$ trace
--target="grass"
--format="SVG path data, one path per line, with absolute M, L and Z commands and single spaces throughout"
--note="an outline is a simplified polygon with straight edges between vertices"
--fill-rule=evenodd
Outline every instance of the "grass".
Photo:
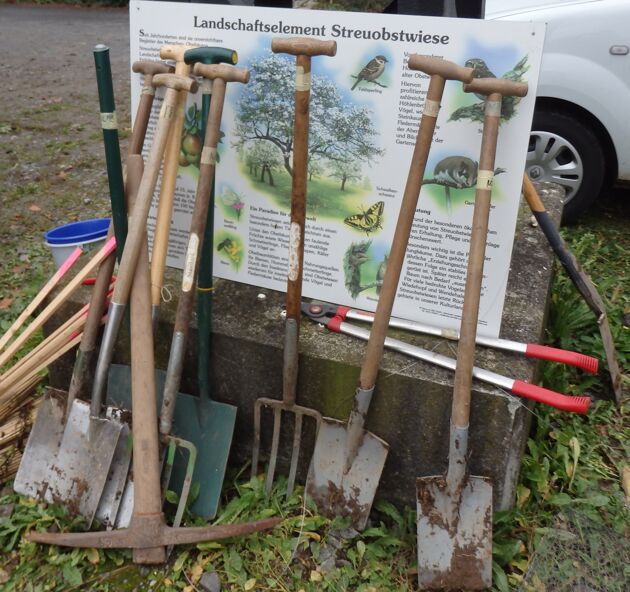
M 131 565 L 129 551 L 40 547 L 21 538 L 27 529 L 76 528 L 80 524 L 67 515 L 62 506 L 46 506 L 22 499 L 8 490 L 0 500 L 0 507 L 16 504 L 11 514 L 0 519 L 0 586 L 6 591 L 81 590 L 201 590 L 200 581 L 205 572 L 216 572 L 225 590 L 356 591 L 366 592 L 416 590 L 415 509 L 398 509 L 384 501 L 375 504 L 372 526 L 360 534 L 348 529 L 343 520 L 330 521 L 318 515 L 298 487 L 290 499 L 283 498 L 284 481 L 279 479 L 270 498 L 265 497 L 262 479 L 245 480 L 238 471 L 226 479 L 225 503 L 216 523 L 228 523 L 275 515 L 284 517 L 282 525 L 270 533 L 238 539 L 177 548 L 166 568 L 148 569 Z M 630 454 L 627 409 L 619 409 L 601 397 L 611 396 L 605 368 L 593 379 L 563 366 L 548 364 L 543 371 L 543 385 L 564 392 L 587 392 L 599 398 L 587 416 L 568 415 L 542 406 L 534 407 L 534 422 L 522 463 L 514 509 L 494 514 L 493 569 L 495 592 L 517 589 L 548 528 L 555 526 L 560 513 L 576 512 L 608 531 L 627 537 L 630 521 L 621 479 Z M 626 386 L 630 340 L 627 318 L 630 307 L 626 267 L 628 211 L 622 206 L 610 201 L 577 226 L 563 230 L 565 240 L 598 287 L 606 303 Z M 547 343 L 602 357 L 602 349 L 595 320 L 561 269 L 554 279 Z M 9 253 L 11 259 L 0 275 L 0 294 L 14 297 L 0 328 L 31 298 L 37 282 L 22 287 L 16 280 L 23 272 L 22 265 L 38 265 L 43 255 L 41 247 L 31 243 L 22 254 Z M 196 524 L 190 515 L 187 524 Z

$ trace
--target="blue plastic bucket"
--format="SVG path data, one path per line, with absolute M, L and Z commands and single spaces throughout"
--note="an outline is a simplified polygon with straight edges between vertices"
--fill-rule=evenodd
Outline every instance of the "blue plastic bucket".
M 99 246 L 99 243 L 103 243 L 107 234 L 110 222 L 109 218 L 96 219 L 76 222 L 61 226 L 47 231 L 44 235 L 46 243 L 50 248 L 57 268 L 61 266 L 76 247 L 86 248 L 89 244 L 89 250 Z

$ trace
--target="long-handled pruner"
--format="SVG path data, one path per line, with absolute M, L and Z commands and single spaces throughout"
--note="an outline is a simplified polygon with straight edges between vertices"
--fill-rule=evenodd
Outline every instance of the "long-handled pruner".
M 523 180 L 523 194 L 532 212 L 546 237 L 550 245 L 578 291 L 596 316 L 611 379 L 614 394 L 617 405 L 621 404 L 623 397 L 621 383 L 621 375 L 613 339 L 607 317 L 605 306 L 597 290 L 588 276 L 577 261 L 562 238 L 553 221 L 548 214 L 533 184 L 525 174 Z
M 481 335 L 476 335 L 476 343 L 486 347 L 523 354 L 527 357 L 552 361 L 574 366 L 594 374 L 598 372 L 598 359 L 581 353 L 532 343 L 523 343 L 506 339 L 485 337 Z M 388 327 L 407 330 L 417 333 L 425 334 L 452 340 L 459 340 L 459 334 L 457 330 L 441 328 L 401 318 L 391 317 Z M 347 319 L 373 323 L 374 319 L 374 313 L 345 306 L 341 306 L 324 303 L 318 303 L 323 315 L 330 317 L 337 316 L 343 320 Z
M 586 413 L 590 404 L 590 398 L 586 396 L 568 396 L 521 380 L 517 380 L 477 367 L 473 367 L 473 377 L 479 380 L 506 390 L 512 393 L 561 410 L 578 413 Z M 313 321 L 323 325 L 331 331 L 341 333 L 365 340 L 369 340 L 370 330 L 346 322 L 343 316 L 334 314 L 335 306 L 316 303 L 302 303 L 302 312 Z M 390 337 L 386 337 L 384 347 L 447 369 L 455 371 L 457 360 Z

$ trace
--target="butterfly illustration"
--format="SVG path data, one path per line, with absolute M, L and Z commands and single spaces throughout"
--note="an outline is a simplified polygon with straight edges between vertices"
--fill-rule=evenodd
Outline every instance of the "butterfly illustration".
M 378 229 L 382 229 L 381 221 L 385 203 L 381 200 L 373 205 L 366 211 L 362 213 L 349 216 L 344 219 L 344 223 L 351 227 L 364 232 L 369 236 L 370 232 L 374 232 Z

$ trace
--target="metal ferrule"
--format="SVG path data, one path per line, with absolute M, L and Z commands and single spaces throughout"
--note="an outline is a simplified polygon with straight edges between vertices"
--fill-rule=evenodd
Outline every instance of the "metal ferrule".
M 374 391 L 374 387 L 369 389 L 365 389 L 358 387 L 355 394 L 355 403 L 353 413 L 357 413 L 364 416 L 367 412 L 369 408 Z
M 105 327 L 102 339 L 100 352 L 95 372 L 91 401 L 90 412 L 93 417 L 99 417 L 103 401 L 107 383 L 109 369 L 113 356 L 114 348 L 121 323 L 124 317 L 125 305 L 113 302 L 109 302 L 108 317 Z
M 164 435 L 170 434 L 172 427 L 172 423 L 174 414 L 177 395 L 181 380 L 185 350 L 185 336 L 183 332 L 176 332 L 173 337 L 170 352 L 165 383 L 162 405 L 162 409 L 160 415 L 160 433 Z
M 160 306 L 158 305 L 152 304 L 151 309 L 152 329 L 154 337 L 155 336 L 157 331 L 159 314 Z
M 449 453 L 449 463 L 446 477 L 446 481 L 448 489 L 452 494 L 457 494 L 457 499 L 459 499 L 459 495 L 466 473 L 467 467 L 468 435 L 469 430 L 468 426 L 463 427 L 459 427 L 451 423 L 450 428 Z
M 285 335 L 284 346 L 283 369 L 283 397 L 284 401 L 290 404 L 294 404 L 297 384 L 298 366 L 298 325 L 295 319 L 289 318 L 285 320 Z
M 346 439 L 346 463 L 344 469 L 346 473 L 350 470 L 353 462 L 356 457 L 361 440 L 363 436 L 363 429 L 366 417 L 373 394 L 375 388 L 365 389 L 358 387 L 355 394 L 354 406 L 349 416 Z

